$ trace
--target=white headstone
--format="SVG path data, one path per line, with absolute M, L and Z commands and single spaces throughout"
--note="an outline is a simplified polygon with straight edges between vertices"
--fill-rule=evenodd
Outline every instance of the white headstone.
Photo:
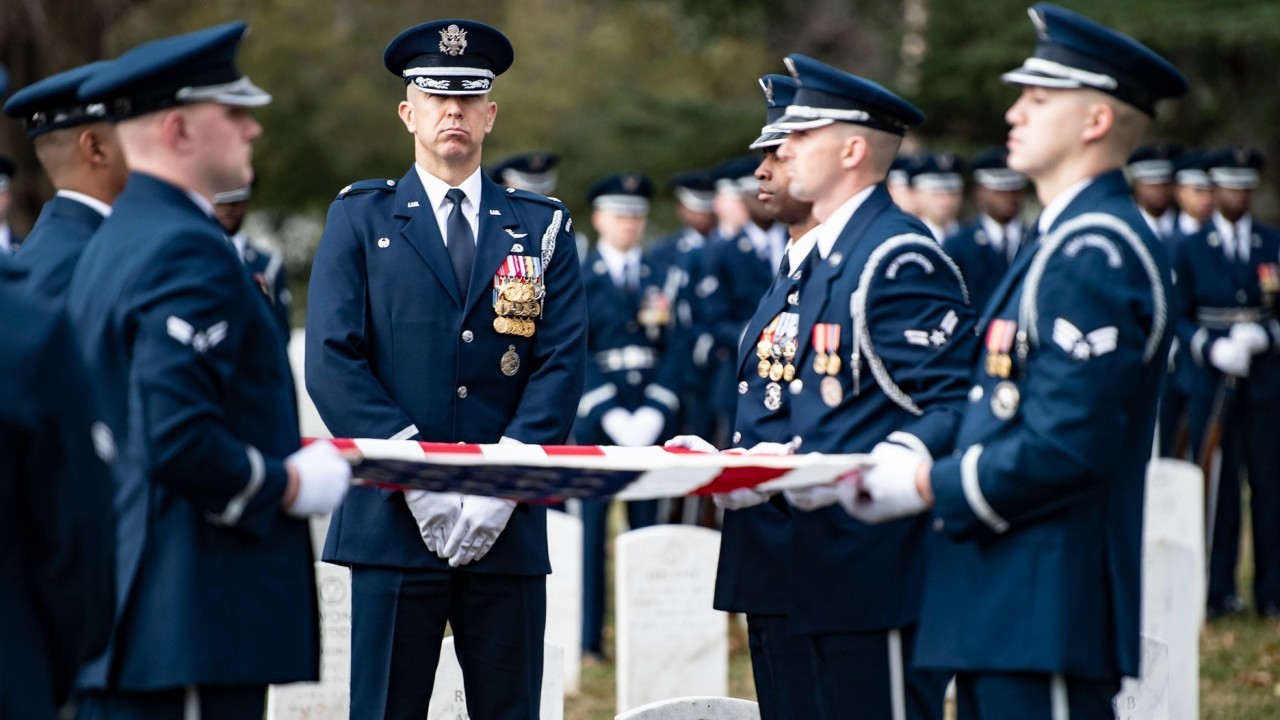
M 1156 645 L 1148 645 L 1147 638 L 1157 644 L 1166 655 L 1163 665 L 1167 674 L 1167 717 L 1171 720 L 1194 720 L 1198 719 L 1199 661 L 1199 638 L 1204 612 L 1206 586 L 1204 485 L 1202 472 L 1193 464 L 1171 459 L 1152 460 L 1148 470 L 1144 519 L 1142 632 L 1144 653 Z M 1142 672 L 1146 683 L 1148 658 L 1144 657 Z
M 1144 635 L 1142 641 L 1141 679 L 1125 678 L 1121 690 L 1114 700 L 1114 705 L 1116 720 L 1171 720 L 1171 683 L 1168 645 Z
M 301 437 L 332 437 L 321 418 L 305 387 L 304 365 L 305 345 L 305 330 L 296 327 L 292 330 L 288 348 L 288 354 L 294 379 L 298 405 L 300 431 Z
M 547 513 L 548 546 L 553 573 L 546 579 L 547 611 L 545 641 L 564 648 L 564 689 L 567 694 L 578 694 L 580 681 L 583 592 L 583 537 L 582 520 L 563 512 L 553 510 Z
M 427 720 L 468 720 L 462 672 L 455 651 L 453 637 L 446 637 L 443 643 L 435 679 Z M 564 720 L 563 655 L 561 648 L 549 643 L 544 643 L 544 667 L 540 711 L 540 720 Z
M 321 679 L 319 683 L 300 683 L 269 687 L 266 716 L 268 720 L 347 720 L 349 713 L 349 690 L 351 651 L 351 595 L 350 572 L 344 567 L 316 562 L 316 573 L 321 621 L 322 652 L 321 657 Z
M 616 564 L 615 585 L 617 601 L 617 707 L 620 712 L 665 699 L 693 696 L 723 696 L 727 694 L 728 671 L 728 625 L 726 615 L 712 608 L 713 593 L 720 539 L 718 531 L 693 526 L 659 525 L 620 534 L 615 542 Z
M 688 697 L 661 701 L 641 706 L 617 715 L 615 720 L 759 720 L 760 716 L 759 708 L 756 702 L 734 698 L 720 697 Z

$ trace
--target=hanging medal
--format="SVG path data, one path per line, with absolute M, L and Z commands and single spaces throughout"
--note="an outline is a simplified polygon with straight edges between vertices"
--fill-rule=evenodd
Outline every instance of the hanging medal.
M 780 379 L 788 383 L 795 378 L 795 367 L 792 362 L 797 352 L 798 347 L 799 317 L 797 313 L 786 312 L 780 314 L 779 326 L 774 339 L 774 350 L 781 357 L 780 361 L 776 360 L 771 370 L 770 376 L 775 382 Z
M 1280 292 L 1280 272 L 1276 263 L 1261 263 L 1257 267 L 1260 288 L 1263 295 L 1263 304 L 1269 307 L 1272 306 L 1275 300 L 1277 292 Z
M 771 358 L 774 334 L 779 322 L 780 316 L 776 316 L 762 332 L 756 348 L 759 361 L 757 368 L 758 375 L 763 379 L 768 378 L 772 367 Z
M 1012 359 L 1010 355 L 1016 333 L 1016 321 L 1012 319 L 993 319 L 989 325 L 986 340 L 987 354 L 985 364 L 985 370 L 990 377 L 1008 378 L 1012 371 Z

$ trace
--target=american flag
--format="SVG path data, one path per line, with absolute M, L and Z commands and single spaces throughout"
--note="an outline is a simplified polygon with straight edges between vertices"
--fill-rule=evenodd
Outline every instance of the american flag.
M 456 444 L 374 439 L 328 439 L 353 462 L 357 484 L 393 489 L 416 489 L 496 496 L 531 502 L 549 502 L 562 499 L 614 497 L 625 500 L 705 495 L 749 487 L 765 490 L 780 490 L 832 482 L 847 473 L 869 465 L 866 455 L 846 454 L 750 455 L 739 453 L 704 453 L 681 448 L 497 444 Z

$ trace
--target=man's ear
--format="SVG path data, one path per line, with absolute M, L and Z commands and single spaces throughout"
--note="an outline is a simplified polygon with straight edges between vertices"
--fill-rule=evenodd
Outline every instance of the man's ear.
M 400 118 L 410 134 L 414 134 L 415 120 L 415 112 L 412 104 L 406 100 L 399 102 L 398 113 Z
M 842 166 L 847 169 L 854 169 L 866 162 L 869 149 L 867 139 L 861 135 L 852 133 L 840 144 L 840 155 Z
M 1096 142 L 1108 136 L 1115 125 L 1116 119 L 1115 109 L 1108 102 L 1091 102 L 1087 109 L 1081 133 L 1081 139 L 1087 142 Z

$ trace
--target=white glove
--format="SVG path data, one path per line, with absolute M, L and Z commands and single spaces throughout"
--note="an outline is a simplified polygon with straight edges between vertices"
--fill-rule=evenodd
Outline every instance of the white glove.
M 443 549 L 442 557 L 446 557 L 452 567 L 461 567 L 484 557 L 491 548 L 505 527 L 517 503 L 507 499 L 483 496 L 463 495 L 462 500 L 462 509 Z
M 424 543 L 428 549 L 442 559 L 449 559 L 443 550 L 461 511 L 463 495 L 457 493 L 445 492 L 431 492 L 420 490 L 409 490 L 404 492 L 404 499 L 415 520 Z
M 807 487 L 784 490 L 784 496 L 790 505 L 802 511 L 811 512 L 835 504 L 839 501 L 838 493 L 839 489 L 838 484 L 831 483 Z
M 666 423 L 666 419 L 662 412 L 653 407 L 645 406 L 637 409 L 631 416 L 631 439 L 634 446 L 642 447 L 654 445 L 661 434 Z
M 761 442 L 744 451 L 746 455 L 790 455 L 795 453 L 795 445 L 791 443 Z
M 881 442 L 874 447 L 869 456 L 875 465 L 862 471 L 856 481 L 844 481 L 837 484 L 840 505 L 853 517 L 867 523 L 877 523 L 918 514 L 927 510 L 928 506 L 919 493 L 916 484 L 916 474 L 919 467 L 926 459 L 917 452 L 895 443 Z
M 284 461 L 285 466 L 293 468 L 298 478 L 297 492 L 292 503 L 285 511 L 291 516 L 298 517 L 327 514 L 333 511 L 343 500 L 349 488 L 352 474 L 350 465 L 333 444 L 320 439 L 288 456 Z
M 1270 345 L 1270 339 L 1266 330 L 1259 323 L 1236 323 L 1231 326 L 1228 337 L 1233 341 L 1242 344 L 1254 356 L 1267 350 Z
M 679 435 L 670 439 L 664 443 L 664 447 L 671 448 L 685 448 L 699 452 L 710 453 L 715 453 L 719 451 L 710 443 L 699 436 L 691 435 Z
M 601 428 L 614 444 L 624 446 L 628 444 L 632 418 L 632 413 L 622 408 L 614 408 L 605 412 L 601 417 Z
M 1211 365 L 1226 374 L 1243 378 L 1249 375 L 1252 354 L 1242 342 L 1229 337 L 1215 340 L 1210 347 L 1209 358 Z
M 726 510 L 738 510 L 762 504 L 768 501 L 772 494 L 758 491 L 753 488 L 740 488 L 724 493 L 716 493 L 712 495 L 712 500 L 717 507 Z

